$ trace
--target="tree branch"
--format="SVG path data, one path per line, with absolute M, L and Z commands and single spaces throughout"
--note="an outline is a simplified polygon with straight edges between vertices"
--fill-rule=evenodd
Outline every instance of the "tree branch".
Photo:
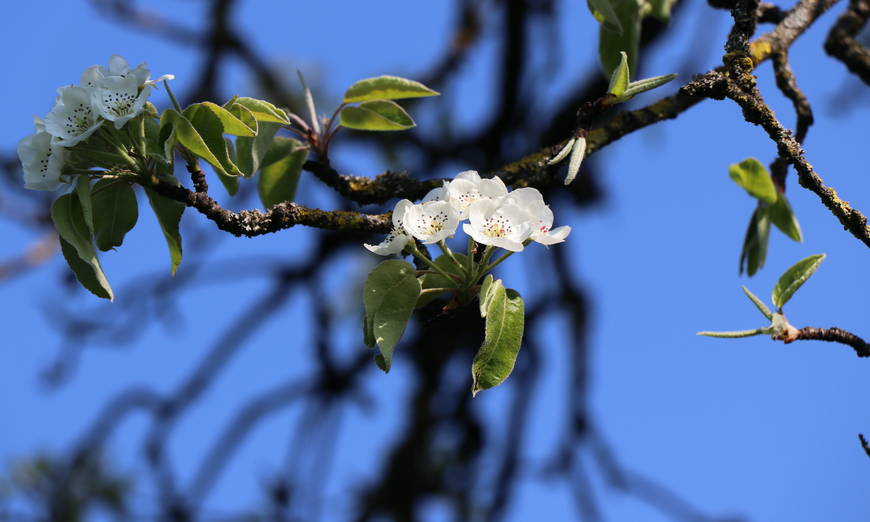
M 870 0 L 851 0 L 848 8 L 839 18 L 829 33 L 825 43 L 825 49 L 828 54 L 843 62 L 850 71 L 860 77 L 864 83 L 870 85 L 870 51 L 858 42 L 855 37 L 867 23 L 870 18 Z
M 858 357 L 870 357 L 870 346 L 861 338 L 856 335 L 842 329 L 834 327 L 826 329 L 813 327 L 805 327 L 797 330 L 797 336 L 784 342 L 787 344 L 795 340 L 817 340 L 844 344 L 852 347 Z

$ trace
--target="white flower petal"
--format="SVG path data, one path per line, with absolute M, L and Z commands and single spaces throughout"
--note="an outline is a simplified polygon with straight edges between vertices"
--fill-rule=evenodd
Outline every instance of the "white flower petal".
M 114 123 L 116 128 L 120 128 L 129 120 L 141 113 L 150 94 L 151 86 L 145 85 L 140 90 L 138 81 L 132 77 L 106 77 L 99 82 L 97 87 L 93 89 L 93 100 L 94 106 L 102 117 Z
M 51 144 L 52 136 L 45 132 L 41 131 L 20 140 L 17 146 L 17 150 L 24 173 L 25 188 L 33 190 L 55 190 L 62 184 L 60 177 L 66 151 L 62 147 Z
M 586 145 L 586 138 L 581 137 L 576 140 L 572 149 L 568 170 L 564 183 L 566 185 L 570 184 L 575 178 L 578 172 L 583 159 L 585 157 Z
M 386 256 L 387 255 L 399 254 L 404 248 L 410 239 L 407 235 L 393 231 L 380 243 L 378 245 L 364 244 L 364 247 L 373 253 Z
M 425 244 L 431 244 L 452 236 L 457 229 L 459 220 L 458 214 L 447 201 L 431 201 L 410 206 L 404 216 L 403 225 L 408 233 Z
M 45 120 L 45 128 L 48 133 L 55 137 L 56 144 L 66 147 L 71 147 L 89 137 L 102 123 L 92 105 L 90 90 L 82 87 L 70 86 L 58 89 L 58 100 L 54 107 Z

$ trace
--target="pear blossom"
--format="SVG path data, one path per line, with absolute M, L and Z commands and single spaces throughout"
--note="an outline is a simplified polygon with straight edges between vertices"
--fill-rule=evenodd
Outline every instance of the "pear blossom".
M 133 77 L 139 86 L 147 82 L 151 72 L 143 62 L 134 69 L 130 69 L 127 61 L 121 55 L 112 55 L 109 59 L 109 66 L 105 67 L 97 65 L 92 66 L 86 69 L 81 76 L 80 81 L 80 86 L 90 88 L 96 88 L 104 78 L 115 77 L 122 78 Z
M 532 240 L 545 245 L 550 245 L 563 242 L 571 230 L 571 226 L 563 226 L 551 229 L 554 219 L 553 211 L 545 203 L 541 194 L 537 189 L 529 187 L 516 189 L 507 195 L 505 202 L 515 204 L 525 211 L 532 232 L 530 236 Z
M 54 107 L 45 119 L 45 130 L 54 137 L 55 144 L 65 147 L 71 147 L 86 139 L 98 129 L 102 123 L 91 102 L 91 94 L 88 89 L 76 86 L 67 86 L 58 89 L 58 96 Z
M 425 244 L 432 244 L 452 236 L 458 227 L 459 219 L 459 214 L 451 205 L 449 201 L 435 199 L 431 199 L 420 204 L 412 205 L 408 207 L 403 217 L 403 223 L 406 231 L 412 236 Z
M 413 203 L 407 199 L 403 199 L 396 204 L 393 211 L 392 218 L 393 228 L 382 242 L 376 245 L 364 244 L 364 247 L 373 253 L 386 256 L 400 253 L 411 239 L 404 227 L 404 218 L 406 211 Z
M 151 85 L 140 83 L 134 74 L 125 77 L 113 76 L 102 78 L 93 89 L 92 94 L 94 107 L 104 119 L 114 122 L 115 129 L 120 129 L 126 122 L 135 117 L 143 111 L 151 90 Z
M 60 146 L 52 143 L 52 136 L 45 131 L 45 126 L 42 119 L 34 117 L 36 133 L 19 140 L 17 147 L 17 152 L 24 171 L 25 188 L 33 190 L 56 190 L 61 184 L 60 177 L 66 151 Z
M 451 182 L 445 184 L 448 199 L 453 207 L 458 211 L 460 220 L 468 219 L 470 206 L 476 201 L 483 199 L 499 201 L 507 195 L 508 191 L 503 181 L 497 176 L 491 179 L 482 179 L 476 171 L 470 170 L 459 173 Z
M 532 231 L 528 213 L 515 202 L 510 201 L 501 203 L 488 199 L 482 199 L 473 203 L 469 209 L 469 223 L 463 224 L 463 230 L 478 243 L 495 246 L 514 252 L 523 251 L 523 242 L 530 237 Z

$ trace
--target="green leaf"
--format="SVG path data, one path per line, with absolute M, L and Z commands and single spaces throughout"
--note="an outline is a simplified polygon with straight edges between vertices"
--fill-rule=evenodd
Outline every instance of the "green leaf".
M 769 204 L 774 204 L 777 200 L 777 191 L 766 168 L 756 158 L 749 158 L 737 164 L 733 164 L 729 166 L 729 175 L 732 180 L 747 191 L 750 195 L 763 201 Z
M 605 77 L 610 78 L 614 70 L 618 67 L 621 60 L 621 52 L 625 52 L 627 56 L 628 67 L 630 71 L 636 71 L 639 48 L 641 25 L 641 18 L 640 7 L 637 0 L 610 0 L 611 5 L 623 31 L 616 31 L 611 24 L 602 24 L 599 30 L 599 58 Z
M 756 296 L 745 286 L 742 286 L 743 291 L 745 294 L 756 307 L 768 320 L 772 320 L 772 313 L 764 303 Z
M 747 274 L 751 277 L 765 265 L 769 239 L 770 221 L 766 207 L 759 203 L 756 209 L 753 213 L 748 226 L 740 258 L 739 269 L 739 273 L 742 274 L 745 266 Z
M 799 261 L 792 266 L 781 275 L 774 288 L 772 294 L 772 301 L 779 311 L 790 299 L 793 295 L 817 269 L 826 256 L 826 254 L 817 254 L 805 258 Z
M 93 216 L 90 181 L 87 176 L 79 176 L 75 188 L 75 192 L 82 209 L 82 215 L 91 237 L 94 235 Z
M 127 182 L 115 180 L 100 180 L 94 185 L 91 195 L 93 208 L 94 234 L 97 246 L 100 250 L 105 251 L 122 245 L 124 237 L 136 224 L 138 217 L 138 209 L 136 197 L 132 187 Z
M 265 156 L 278 130 L 283 126 L 279 123 L 269 122 L 258 123 L 250 110 L 241 105 L 233 104 L 230 110 L 247 124 L 252 125 L 258 130 L 255 138 L 241 137 L 236 138 L 236 164 L 241 172 L 247 177 L 253 176 L 258 171 Z
M 375 100 L 385 100 L 437 96 L 439 93 L 418 82 L 395 76 L 384 75 L 377 77 L 364 79 L 356 82 L 347 90 L 344 96 L 343 103 L 351 103 Z
M 623 31 L 620 20 L 612 6 L 610 0 L 587 0 L 588 7 L 593 16 L 598 22 L 606 25 L 611 30 L 616 33 L 621 34 Z
M 101 268 L 92 239 L 84 219 L 81 205 L 76 195 L 73 193 L 60 196 L 53 204 L 51 210 L 51 216 L 61 240 L 61 244 L 65 259 L 84 287 L 99 297 L 113 300 L 113 292 Z M 63 242 L 67 243 L 68 248 L 63 249 Z
M 421 286 L 415 275 L 415 268 L 407 262 L 399 260 L 387 260 L 376 266 L 370 273 L 364 287 L 364 301 L 366 322 L 364 327 L 366 339 L 377 344 L 383 359 L 381 368 L 386 372 L 390 370 L 392 356 L 396 345 L 403 333 L 421 292 Z
M 211 150 L 195 127 L 186 117 L 172 109 L 166 109 L 161 119 L 161 140 L 165 138 L 168 144 L 170 137 L 170 133 L 174 133 L 178 142 L 194 154 L 203 159 L 210 164 L 217 170 L 223 171 L 221 163 Z M 225 148 L 222 136 L 220 138 L 221 145 Z
M 497 285 L 502 285 L 501 280 L 495 281 L 492 274 L 488 274 L 484 279 L 481 285 L 478 298 L 479 302 L 480 314 L 482 318 L 486 318 L 487 309 L 495 293 L 494 291 Z
M 499 280 L 491 286 L 492 297 L 488 301 L 486 312 L 485 339 L 472 362 L 472 391 L 473 397 L 482 390 L 491 388 L 503 382 L 512 372 L 521 344 L 524 326 L 524 302 L 517 292 L 505 289 Z
M 63 239 L 59 238 L 62 254 L 64 258 L 80 283 L 83 287 L 98 297 L 106 299 L 113 300 L 113 296 L 111 288 L 106 280 L 98 261 L 93 265 L 81 259 L 75 248 Z
M 257 127 L 248 125 L 225 108 L 211 102 L 201 102 L 194 105 L 210 111 L 217 117 L 221 124 L 223 129 L 223 133 L 238 136 L 253 137 L 257 135 Z M 186 114 L 190 107 L 184 110 Z
M 721 338 L 739 338 L 748 337 L 766 334 L 770 334 L 772 330 L 768 327 L 751 330 L 731 331 L 705 331 L 697 332 L 696 335 Z
M 421 284 L 421 289 L 440 288 L 457 288 L 458 284 L 456 280 L 447 278 L 440 274 L 436 273 L 427 273 L 418 278 Z M 462 269 L 458 268 L 454 262 L 446 255 L 442 255 L 434 260 L 434 264 L 449 274 L 455 275 L 461 280 L 464 276 Z M 425 306 L 438 297 L 438 294 L 428 293 L 420 296 L 416 307 L 419 308 Z M 454 257 L 463 265 L 467 262 L 465 254 L 454 253 Z
M 358 106 L 352 106 L 344 107 L 340 113 L 340 123 L 345 127 L 358 130 L 379 131 L 391 131 L 406 130 L 415 126 L 413 119 L 397 103 L 386 100 L 375 100 L 366 102 Z
M 797 242 L 802 242 L 803 238 L 800 226 L 788 201 L 784 194 L 778 194 L 778 200 L 769 208 L 768 213 L 773 224 L 791 239 Z
M 182 258 L 182 242 L 179 227 L 181 217 L 185 209 L 185 205 L 181 203 L 162 196 L 150 189 L 146 188 L 145 191 L 152 209 L 159 223 L 169 250 L 171 265 L 171 273 L 174 277 Z
M 267 122 L 278 123 L 286 125 L 291 124 L 283 110 L 266 101 L 247 97 L 235 97 L 228 102 L 224 107 L 228 109 L 234 104 L 241 105 L 250 111 L 258 122 Z
M 220 119 L 212 110 L 201 104 L 194 104 L 185 109 L 183 115 L 193 126 L 211 153 L 214 159 L 218 160 L 218 164 L 211 164 L 222 174 L 239 177 L 242 173 L 232 160 L 223 135 L 225 130 Z M 207 161 L 212 162 L 203 157 Z
M 630 71 L 628 65 L 628 58 L 626 53 L 620 50 L 620 61 L 618 65 L 612 72 L 607 93 L 618 97 L 622 96 L 625 92 L 629 84 Z
M 643 92 L 654 89 L 671 81 L 678 76 L 675 74 L 668 74 L 644 79 L 629 83 L 623 93 L 618 99 L 619 102 L 624 102 Z
M 263 160 L 258 180 L 258 189 L 261 202 L 267 210 L 275 204 L 294 200 L 300 174 L 308 155 L 308 148 L 298 141 L 290 138 L 278 137 L 273 142 Z

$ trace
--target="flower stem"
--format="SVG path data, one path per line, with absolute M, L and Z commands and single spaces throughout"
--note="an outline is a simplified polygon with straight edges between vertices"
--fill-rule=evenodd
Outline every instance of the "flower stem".
M 491 271 L 497 266 L 513 254 L 515 253 L 511 251 L 507 251 L 506 253 L 501 256 L 492 263 L 485 266 L 483 270 L 479 275 L 482 276 Z
M 164 80 L 164 85 L 167 92 L 173 105 L 180 114 L 182 110 L 169 85 L 167 80 Z
M 447 246 L 445 241 L 442 240 L 437 243 L 440 248 L 441 248 L 442 252 L 450 258 L 452 262 L 456 265 L 460 272 L 465 271 L 466 267 L 457 259 L 451 249 Z
M 448 280 L 452 280 L 457 279 L 455 275 L 450 274 L 436 264 L 431 260 L 422 254 L 417 247 L 413 240 L 408 242 L 406 248 L 417 258 L 423 261 L 428 266 Z

